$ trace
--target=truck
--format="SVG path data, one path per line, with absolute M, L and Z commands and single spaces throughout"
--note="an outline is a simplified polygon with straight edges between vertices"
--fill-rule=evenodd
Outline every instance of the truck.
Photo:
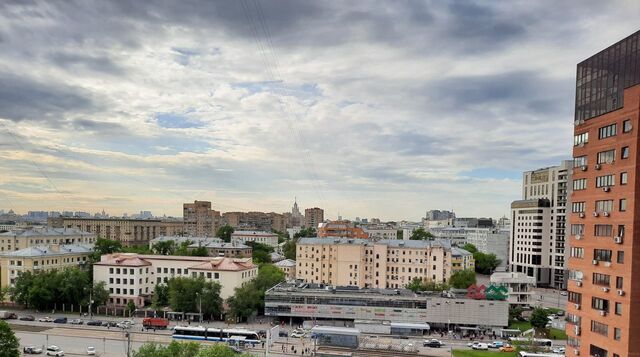
M 17 315 L 15 313 L 7 311 L 0 311 L 0 319 L 4 320 L 9 319 L 17 319 Z
M 165 329 L 167 328 L 169 324 L 169 320 L 164 318 L 144 318 L 142 324 L 145 329 Z

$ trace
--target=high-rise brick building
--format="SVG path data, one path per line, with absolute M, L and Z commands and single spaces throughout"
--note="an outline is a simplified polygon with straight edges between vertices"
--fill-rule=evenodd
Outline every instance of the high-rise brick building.
M 634 282 L 640 278 L 640 242 L 635 242 L 636 223 L 640 224 L 640 200 L 636 201 L 640 186 L 640 180 L 635 180 L 639 169 L 638 141 L 640 106 L 640 35 L 639 31 L 578 64 L 577 68 L 572 187 L 570 223 L 569 294 L 567 333 L 569 337 L 567 356 L 630 357 L 640 356 L 640 292 L 640 284 Z
M 203 237 L 215 237 L 217 229 L 219 228 L 221 219 L 220 212 L 211 209 L 211 202 L 207 201 L 196 201 L 193 203 L 183 203 L 183 217 L 185 233 L 190 236 Z

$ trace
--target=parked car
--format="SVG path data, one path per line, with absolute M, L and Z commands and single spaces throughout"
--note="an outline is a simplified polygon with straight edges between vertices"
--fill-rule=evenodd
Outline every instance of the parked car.
M 560 294 L 562 296 L 567 296 L 568 295 L 567 291 L 561 291 Z
M 17 319 L 18 317 L 15 313 L 7 311 L 0 311 L 0 319 Z
M 48 356 L 53 356 L 60 357 L 64 356 L 64 351 L 57 346 L 56 345 L 52 345 L 47 347 L 46 354 Z
M 47 316 L 48 317 L 43 317 L 37 320 L 40 322 L 53 322 L 53 319 Z
M 501 341 L 495 341 L 488 344 L 489 349 L 490 348 L 500 348 L 504 346 L 504 343 Z
M 21 317 L 20 316 L 19 320 L 26 321 L 35 321 L 35 317 L 31 315 L 26 315 Z
M 91 320 L 86 323 L 86 325 L 91 326 L 102 326 L 103 322 L 99 320 Z
M 96 355 L 96 351 L 95 347 L 87 347 L 87 355 Z
M 68 321 L 66 317 L 59 317 L 52 321 L 55 323 L 62 324 L 66 324 Z
M 506 346 L 500 347 L 499 351 L 502 352 L 516 352 L 516 349 L 512 346 L 508 345 L 504 345 Z
M 472 349 L 477 350 L 488 350 L 489 347 L 488 346 L 486 343 L 477 343 L 472 346 Z
M 306 334 L 302 331 L 296 331 L 298 330 L 294 331 L 289 335 L 292 337 L 299 338 L 303 338 L 305 335 Z
M 279 333 L 279 337 L 288 337 L 288 333 L 285 331 L 280 331 Z
M 80 319 L 73 319 L 68 322 L 71 324 L 78 325 L 82 325 L 84 322 Z
M 425 340 L 423 344 L 424 347 L 440 348 L 441 347 L 445 344 L 436 339 L 432 339 L 430 340 Z
M 559 346 L 561 347 L 557 347 L 553 349 L 553 353 L 562 354 L 564 354 L 566 350 L 565 351 L 565 347 Z
M 25 354 L 42 354 L 43 352 L 42 348 L 41 348 L 34 346 L 27 346 L 23 348 L 24 355 Z
M 102 321 L 102 326 L 109 327 L 116 327 L 118 323 L 115 321 Z
M 116 324 L 116 327 L 124 329 L 128 329 L 132 327 L 132 325 L 126 321 L 124 321 Z

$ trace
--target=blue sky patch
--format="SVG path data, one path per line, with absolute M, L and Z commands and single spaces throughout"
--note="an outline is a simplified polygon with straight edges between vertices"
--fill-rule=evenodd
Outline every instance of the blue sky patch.
M 199 128 L 205 125 L 199 120 L 188 117 L 180 114 L 170 113 L 156 113 L 156 119 L 158 126 L 165 128 L 178 129 L 195 128 Z

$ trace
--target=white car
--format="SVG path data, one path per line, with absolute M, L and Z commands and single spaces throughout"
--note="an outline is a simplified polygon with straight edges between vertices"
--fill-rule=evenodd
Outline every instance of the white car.
M 87 347 L 87 351 L 86 349 L 87 355 L 96 355 L 96 351 L 95 347 Z
M 53 356 L 60 357 L 64 356 L 64 351 L 62 351 L 59 347 L 55 345 L 52 345 L 47 347 L 46 354 L 48 356 Z
M 485 343 L 477 343 L 472 346 L 472 349 L 477 350 L 488 350 L 489 348 L 487 344 Z
M 53 322 L 53 319 L 49 317 L 43 317 L 38 319 L 39 322 Z
M 305 335 L 306 334 L 302 331 L 294 331 L 289 335 L 292 337 L 299 338 L 303 338 Z
M 557 347 L 553 349 L 553 353 L 562 354 L 564 354 L 566 350 L 565 351 L 565 347 Z

